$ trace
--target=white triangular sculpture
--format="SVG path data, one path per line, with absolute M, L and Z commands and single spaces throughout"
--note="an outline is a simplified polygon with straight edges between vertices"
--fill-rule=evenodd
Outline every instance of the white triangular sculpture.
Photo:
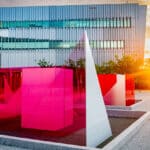
M 91 49 L 90 48 L 89 43 L 86 32 L 84 32 L 84 47 L 86 55 L 85 54 L 86 64 L 86 146 L 92 147 L 96 147 L 97 146 L 111 136 L 112 134 L 108 118 L 102 95 L 97 76 L 94 61 L 92 55 Z

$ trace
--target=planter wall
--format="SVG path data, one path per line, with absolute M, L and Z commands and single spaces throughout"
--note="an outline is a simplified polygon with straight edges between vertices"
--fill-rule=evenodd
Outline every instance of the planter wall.
M 132 75 L 126 75 L 108 74 L 100 74 L 98 75 L 99 83 L 100 83 L 103 96 L 105 104 L 108 105 L 125 106 L 129 106 L 135 103 L 134 92 L 134 80 Z
M 133 75 L 127 74 L 126 75 L 126 106 L 131 106 L 129 105 L 135 104 L 135 84 Z

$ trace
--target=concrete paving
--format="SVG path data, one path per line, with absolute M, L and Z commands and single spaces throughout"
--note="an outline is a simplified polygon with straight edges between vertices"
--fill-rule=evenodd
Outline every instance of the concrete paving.
M 150 150 L 150 119 L 148 119 L 144 124 L 140 130 L 130 139 L 119 149 L 121 150 Z M 146 111 L 150 111 L 150 91 L 136 91 L 136 99 L 140 99 L 144 101 L 144 103 L 141 108 L 138 108 L 138 109 Z
M 20 148 L 12 146 L 10 146 L 0 145 L 0 150 L 30 150 L 28 149 Z
M 150 90 L 141 91 L 143 90 L 141 90 L 137 90 L 139 91 L 135 91 L 135 98 L 139 100 L 142 100 L 143 102 L 143 103 L 139 105 L 140 106 L 135 109 L 133 110 L 142 111 L 150 111 Z
M 130 139 L 119 149 L 121 150 L 150 150 L 150 120 L 148 120 L 138 132 Z

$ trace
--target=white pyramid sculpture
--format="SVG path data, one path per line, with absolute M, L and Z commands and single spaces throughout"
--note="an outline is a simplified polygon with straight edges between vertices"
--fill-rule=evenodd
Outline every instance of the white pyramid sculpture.
M 86 64 L 86 146 L 92 147 L 96 147 L 97 146 L 111 136 L 112 134 L 108 118 L 102 95 L 98 80 L 95 67 L 94 61 L 92 55 L 91 49 L 90 49 L 88 37 L 86 32 L 84 32 L 84 44 Z

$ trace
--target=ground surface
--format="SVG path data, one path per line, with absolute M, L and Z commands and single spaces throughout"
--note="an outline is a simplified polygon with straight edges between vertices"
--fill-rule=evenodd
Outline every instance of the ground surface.
M 148 120 L 138 132 L 123 145 L 122 146 L 120 149 L 121 150 L 150 150 L 150 120 Z M 111 125 L 113 129 L 113 133 L 114 135 L 120 133 L 122 129 L 123 130 L 128 126 L 128 122 L 130 125 L 132 122 L 131 118 L 129 122 L 129 120 L 127 120 L 124 122 L 120 121 L 119 120 L 119 118 L 112 118 L 111 120 L 110 118 Z M 138 110 L 150 111 L 150 91 L 136 91 L 136 99 L 140 99 L 145 101 L 145 103 L 141 108 L 135 109 Z M 0 145 L 0 150 L 25 150 L 25 149 L 13 147 L 6 146 L 4 145 Z M 5 126 L 2 127 L 2 123 L 0 126 L 1 130 L 3 127 L 3 134 L 5 131 L 8 135 L 10 133 L 5 130 L 9 127 Z M 13 130 L 13 132 L 16 126 L 14 123 Z M 25 136 L 23 132 L 22 135 L 23 136 Z M 16 135 L 17 133 L 16 131 L 16 133 L 14 132 Z M 118 120 L 119 121 L 119 122 L 118 124 Z M 10 126 L 9 124 L 8 126 Z
M 121 150 L 150 150 L 150 117 L 149 120 L 145 122 L 145 123 L 136 134 L 125 143 L 120 149 Z M 145 101 L 145 104 L 140 108 L 139 109 L 139 110 L 143 110 L 150 111 L 150 91 L 136 91 L 136 97 L 137 99 L 141 99 Z
M 137 135 L 135 135 L 124 144 L 120 149 L 121 150 L 150 150 L 150 120 L 148 120 L 144 125 L 136 134 Z
M 98 146 L 100 148 L 101 148 L 109 142 L 118 135 L 130 125 L 135 121 L 136 121 L 136 119 L 130 118 L 120 118 L 113 117 L 109 118 L 109 119 L 112 131 L 112 134 L 113 136 L 107 140 L 107 141 Z
M 30 150 L 28 149 L 20 148 L 9 146 L 0 145 L 0 150 Z
M 55 141 L 55 137 L 53 140 L 50 135 L 48 131 L 43 131 L 28 129 L 22 129 L 20 126 L 20 118 L 15 118 L 11 120 L 0 121 L 0 134 L 6 135 L 10 135 L 20 137 L 26 137 L 30 138 L 43 140 L 50 141 Z M 128 127 L 129 125 L 133 123 L 136 119 L 126 118 L 116 118 L 112 117 L 110 118 L 109 118 L 112 130 L 113 135 L 108 141 L 112 140 L 115 137 Z M 57 139 L 60 141 L 58 142 L 63 142 L 63 140 L 67 141 L 68 143 L 72 143 L 72 141 L 77 141 L 82 138 L 79 138 L 79 136 L 84 136 L 84 129 L 81 129 L 72 135 L 68 136 L 67 137 L 62 139 Z M 3 146 L 6 150 L 12 147 Z M 3 145 L 0 145 L 0 149 L 2 146 Z M 14 148 L 17 150 L 20 150 L 16 148 Z M 81 144 L 83 143 L 81 140 Z

